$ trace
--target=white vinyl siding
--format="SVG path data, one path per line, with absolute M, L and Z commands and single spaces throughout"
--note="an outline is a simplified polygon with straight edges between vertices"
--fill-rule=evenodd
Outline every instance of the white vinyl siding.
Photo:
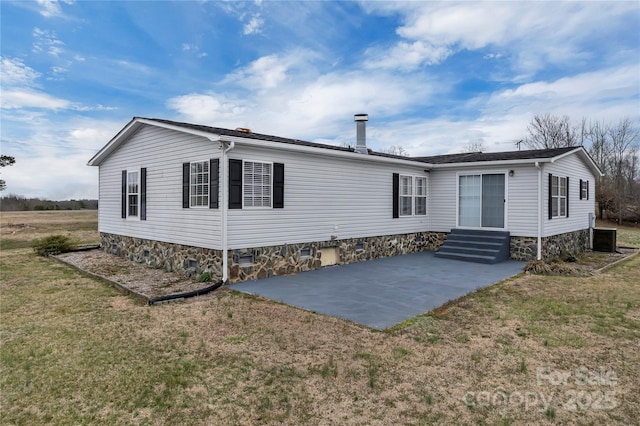
M 182 183 L 183 163 L 205 158 L 216 158 L 220 156 L 220 147 L 205 138 L 150 126 L 143 126 L 128 140 L 102 163 L 99 170 L 100 205 L 99 210 L 99 231 L 103 232 L 205 248 L 220 249 L 221 237 L 220 209 L 197 208 L 189 209 L 182 209 Z M 147 221 L 121 220 L 121 170 L 139 170 L 141 165 L 147 168 Z
M 209 207 L 209 161 L 202 161 L 198 162 L 192 162 L 190 165 L 190 207 Z
M 537 168 L 533 164 L 527 165 L 508 166 L 509 170 L 514 170 L 514 176 L 505 175 L 506 201 L 505 230 L 509 231 L 512 236 L 536 236 L 538 219 L 537 206 Z M 475 165 L 469 165 L 466 173 L 465 168 L 437 169 L 432 170 L 429 175 L 429 194 L 428 213 L 431 223 L 431 230 L 438 232 L 448 232 L 460 224 L 456 224 L 456 220 L 460 207 L 456 200 L 460 176 L 487 174 L 504 173 L 507 169 L 497 169 L 490 167 L 482 168 Z
M 578 155 L 569 155 L 550 164 L 545 164 L 543 168 L 543 236 L 548 236 L 575 231 L 588 228 L 589 224 L 589 214 L 595 213 L 595 197 L 589 197 L 589 201 L 584 199 L 580 200 L 580 180 L 589 181 L 589 185 L 590 189 L 595 188 L 595 177 L 591 171 Z M 548 212 L 549 188 L 548 181 L 549 175 L 561 177 L 569 177 L 568 182 L 566 196 L 568 204 L 568 217 L 548 219 Z
M 272 207 L 272 175 L 273 165 L 270 163 L 251 161 L 243 161 L 243 207 Z
M 423 174 L 424 164 L 417 163 L 415 167 L 386 164 L 368 160 L 366 155 L 356 154 L 349 158 L 343 159 L 320 154 L 298 153 L 282 150 L 247 147 L 237 142 L 235 148 L 228 153 L 231 158 L 247 161 L 285 163 L 284 209 L 253 208 L 228 210 L 229 247 L 233 249 L 321 241 L 330 241 L 333 237 L 340 239 L 408 233 L 428 230 L 427 216 L 410 216 L 397 220 L 393 220 L 393 174 L 417 176 Z
M 139 217 L 139 201 L 140 197 L 139 188 L 139 172 L 135 171 L 130 171 L 132 172 L 127 172 L 127 217 Z

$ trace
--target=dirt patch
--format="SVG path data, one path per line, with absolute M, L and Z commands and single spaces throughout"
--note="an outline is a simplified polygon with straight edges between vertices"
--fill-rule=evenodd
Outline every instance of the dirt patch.
M 99 249 L 66 253 L 55 256 L 55 257 L 80 269 L 114 282 L 127 289 L 148 299 L 171 294 L 194 291 L 208 286 L 212 283 L 201 283 L 177 273 L 151 268 L 146 265 L 138 263 L 109 254 Z
M 579 275 L 591 275 L 600 273 L 604 269 L 613 264 L 625 259 L 638 253 L 638 249 L 625 247 L 626 248 L 618 248 L 616 252 L 611 253 L 599 252 L 587 252 L 583 254 L 574 262 L 568 262 L 565 264 L 569 265 L 575 269 Z

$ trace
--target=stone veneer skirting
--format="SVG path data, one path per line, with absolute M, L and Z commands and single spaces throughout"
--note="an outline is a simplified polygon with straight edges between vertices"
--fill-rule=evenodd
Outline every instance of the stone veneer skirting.
M 577 255 L 590 249 L 590 229 L 584 229 L 578 231 L 570 232 L 542 238 L 542 256 L 545 261 L 550 261 L 556 259 L 563 259 Z M 536 259 L 537 255 L 537 238 L 533 237 L 524 237 L 512 236 L 510 243 L 510 255 L 511 259 L 526 261 Z
M 188 276 L 196 276 L 205 271 L 210 272 L 213 282 L 222 278 L 222 251 L 144 239 L 101 232 L 100 237 L 102 250 L 139 263 L 146 263 L 148 266 L 183 273 Z
M 327 257 L 331 256 L 331 264 L 346 264 L 422 251 L 437 250 L 446 238 L 447 232 L 419 232 L 415 233 L 347 239 L 230 250 L 228 251 L 229 281 L 234 282 L 264 278 L 276 275 L 284 275 L 317 269 L 327 264 Z M 108 252 L 149 266 L 182 273 L 195 277 L 206 271 L 210 272 L 213 282 L 222 278 L 222 250 L 217 250 L 163 242 L 106 233 L 101 233 L 101 247 Z M 577 231 L 543 238 L 543 259 L 548 260 L 573 256 L 589 249 L 590 238 L 589 229 Z M 510 258 L 517 260 L 528 260 L 535 259 L 537 254 L 537 241 L 535 237 L 520 237 L 512 236 L 510 243 Z M 321 259 L 324 252 L 325 259 Z
M 332 264 L 346 264 L 379 258 L 430 250 L 436 250 L 446 238 L 447 232 L 420 232 L 415 233 L 369 237 L 285 245 L 228 250 L 229 282 L 236 282 L 317 269 L 326 264 L 327 260 L 322 258 L 322 254 L 333 256 Z M 215 281 L 222 278 L 222 250 L 209 249 L 149 240 L 101 232 L 101 246 L 105 251 L 134 261 L 170 271 L 181 272 L 189 276 L 197 276 L 207 270 Z

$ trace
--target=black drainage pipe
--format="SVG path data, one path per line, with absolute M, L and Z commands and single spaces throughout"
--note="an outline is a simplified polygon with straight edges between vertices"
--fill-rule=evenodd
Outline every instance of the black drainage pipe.
M 221 280 L 220 281 L 208 287 L 188 292 L 172 294 L 158 297 L 154 298 L 148 300 L 148 305 L 153 305 L 157 303 L 178 299 L 183 299 L 206 294 L 215 290 L 222 286 L 225 282 Z

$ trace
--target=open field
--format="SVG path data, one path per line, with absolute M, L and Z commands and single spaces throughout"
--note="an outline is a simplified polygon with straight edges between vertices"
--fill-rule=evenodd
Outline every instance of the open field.
M 344 321 L 228 291 L 179 303 L 148 307 L 102 283 L 50 259 L 38 257 L 28 248 L 33 239 L 54 233 L 69 234 L 83 243 L 97 243 L 96 212 L 42 212 L 34 213 L 2 213 L 0 265 L 0 424 L 277 424 L 635 424 L 640 413 L 640 256 L 591 277 L 554 277 L 523 275 L 482 290 L 384 332 L 375 332 Z M 619 231 L 619 244 L 631 245 L 640 241 L 640 231 L 630 228 Z

